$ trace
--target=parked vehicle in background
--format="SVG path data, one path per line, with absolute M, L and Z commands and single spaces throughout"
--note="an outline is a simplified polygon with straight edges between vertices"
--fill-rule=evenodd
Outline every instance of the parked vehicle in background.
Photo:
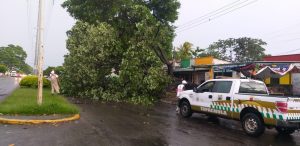
M 18 73 L 17 72 L 16 77 L 20 78 L 22 76 L 20 75 L 22 74 Z
M 193 90 L 182 91 L 179 96 L 178 105 L 180 109 L 180 113 L 182 117 L 190 117 L 194 111 L 195 112 L 204 113 L 214 117 L 220 117 L 242 121 L 241 122 L 243 129 L 249 136 L 259 136 L 264 133 L 265 127 L 270 128 L 275 128 L 281 134 L 291 134 L 300 127 L 300 98 L 279 96 L 270 96 L 266 86 L 263 82 L 255 80 L 243 79 L 213 79 L 205 82 Z
M 16 77 L 17 76 L 17 72 L 15 71 L 11 71 L 10 74 L 11 77 Z

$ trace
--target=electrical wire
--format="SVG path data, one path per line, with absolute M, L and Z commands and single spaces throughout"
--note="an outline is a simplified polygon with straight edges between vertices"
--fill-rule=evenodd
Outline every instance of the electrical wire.
M 296 49 L 285 52 L 278 53 L 277 55 L 287 54 L 293 52 L 300 50 L 300 48 L 299 48 L 297 49 Z
M 269 37 L 270 38 L 274 39 L 274 38 L 276 39 L 276 38 L 280 38 L 280 37 L 286 37 L 286 36 L 295 36 L 295 35 L 300 35 L 300 32 L 297 32 L 297 33 L 282 33 L 277 35 L 273 35 L 272 37 Z M 267 37 L 268 38 L 268 37 Z
M 280 32 L 290 28 L 297 27 L 299 27 L 300 23 L 300 22 L 295 23 L 297 24 L 293 24 L 279 29 L 268 33 L 262 34 L 265 35 L 269 35 L 273 34 L 280 33 Z
M 28 41 L 27 39 L 29 47 L 30 52 L 34 52 L 35 49 L 34 48 L 35 45 L 33 43 L 36 41 L 32 39 L 35 37 L 33 35 L 33 31 L 31 25 L 32 25 L 31 20 L 32 22 L 32 15 L 31 17 L 32 9 L 32 2 L 31 0 L 27 0 L 26 2 L 27 8 L 27 25 Z M 34 60 L 34 57 L 30 58 L 33 60 Z
M 178 26 L 178 28 L 181 28 L 187 26 L 185 25 L 190 25 L 192 23 L 198 22 L 198 21 L 203 19 L 204 18 L 209 17 L 215 13 L 227 7 L 231 6 L 240 1 L 241 0 L 236 0 L 238 1 L 235 1 L 219 8 L 215 10 L 205 14 L 199 17 L 187 22 L 183 24 Z
M 285 40 L 283 41 L 289 42 L 297 40 L 299 40 L 300 38 L 294 38 L 292 39 Z
M 185 29 L 186 27 L 190 27 L 190 25 L 194 25 L 198 23 L 206 20 L 211 18 L 212 17 L 227 11 L 235 7 L 243 4 L 247 2 L 248 0 L 244 1 L 243 1 L 239 3 L 231 3 L 218 9 L 204 15 L 194 20 L 193 23 L 189 23 L 183 24 L 180 28 L 180 26 L 176 29 L 177 31 L 181 29 Z M 199 19 L 200 18 L 202 19 Z
M 259 0 L 255 0 L 253 1 L 252 1 L 248 3 L 246 3 L 246 4 L 239 7 L 233 9 L 227 12 L 221 14 L 214 17 L 212 17 L 205 21 L 200 22 L 194 25 L 191 25 L 191 26 L 177 32 L 177 33 L 181 33 L 182 32 L 193 28 L 205 23 L 210 22 L 210 21 L 220 17 L 227 14 L 235 11 L 242 8 L 247 6 L 258 1 Z
M 47 19 L 49 20 L 45 22 L 47 22 L 45 26 L 45 40 L 47 40 L 49 32 L 49 30 L 51 26 L 51 22 L 53 14 L 53 11 L 55 4 L 54 0 L 53 0 L 50 5 L 51 5 L 49 9 L 50 12 L 47 13 L 46 19 Z

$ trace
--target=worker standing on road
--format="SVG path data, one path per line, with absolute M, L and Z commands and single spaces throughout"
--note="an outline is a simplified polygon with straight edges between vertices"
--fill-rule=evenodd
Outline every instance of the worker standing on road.
M 182 80 L 182 83 L 178 85 L 177 90 L 177 97 L 179 97 L 180 93 L 185 90 L 185 85 L 188 83 L 184 80 Z
M 185 90 L 185 85 L 188 83 L 184 80 L 182 80 L 182 83 L 178 85 L 177 90 L 177 99 L 179 97 L 181 92 Z M 179 113 L 179 108 L 177 105 L 176 112 Z
M 51 93 L 54 94 L 55 92 L 59 94 L 60 92 L 59 91 L 58 76 L 59 75 L 55 74 L 54 70 L 52 70 L 50 75 L 51 87 Z

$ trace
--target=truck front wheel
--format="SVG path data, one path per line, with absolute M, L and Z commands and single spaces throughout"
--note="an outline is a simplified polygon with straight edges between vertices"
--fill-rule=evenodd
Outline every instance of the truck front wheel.
M 242 118 L 242 125 L 243 129 L 246 133 L 247 134 L 250 136 L 257 137 L 264 133 L 265 127 L 262 120 L 261 119 L 257 114 L 253 113 L 249 113 L 245 114 Z
M 179 104 L 180 109 L 180 113 L 182 117 L 187 118 L 191 116 L 192 114 L 191 106 L 190 105 L 188 101 L 182 101 L 180 105 Z
M 279 127 L 275 127 L 275 128 L 279 134 L 285 135 L 289 135 L 295 132 L 295 129 L 293 128 Z

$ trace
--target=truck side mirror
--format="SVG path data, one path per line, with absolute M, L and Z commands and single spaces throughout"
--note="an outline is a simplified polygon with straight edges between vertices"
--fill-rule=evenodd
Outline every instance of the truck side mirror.
M 194 87 L 193 90 L 193 92 L 197 93 L 198 91 L 197 92 L 197 87 Z

